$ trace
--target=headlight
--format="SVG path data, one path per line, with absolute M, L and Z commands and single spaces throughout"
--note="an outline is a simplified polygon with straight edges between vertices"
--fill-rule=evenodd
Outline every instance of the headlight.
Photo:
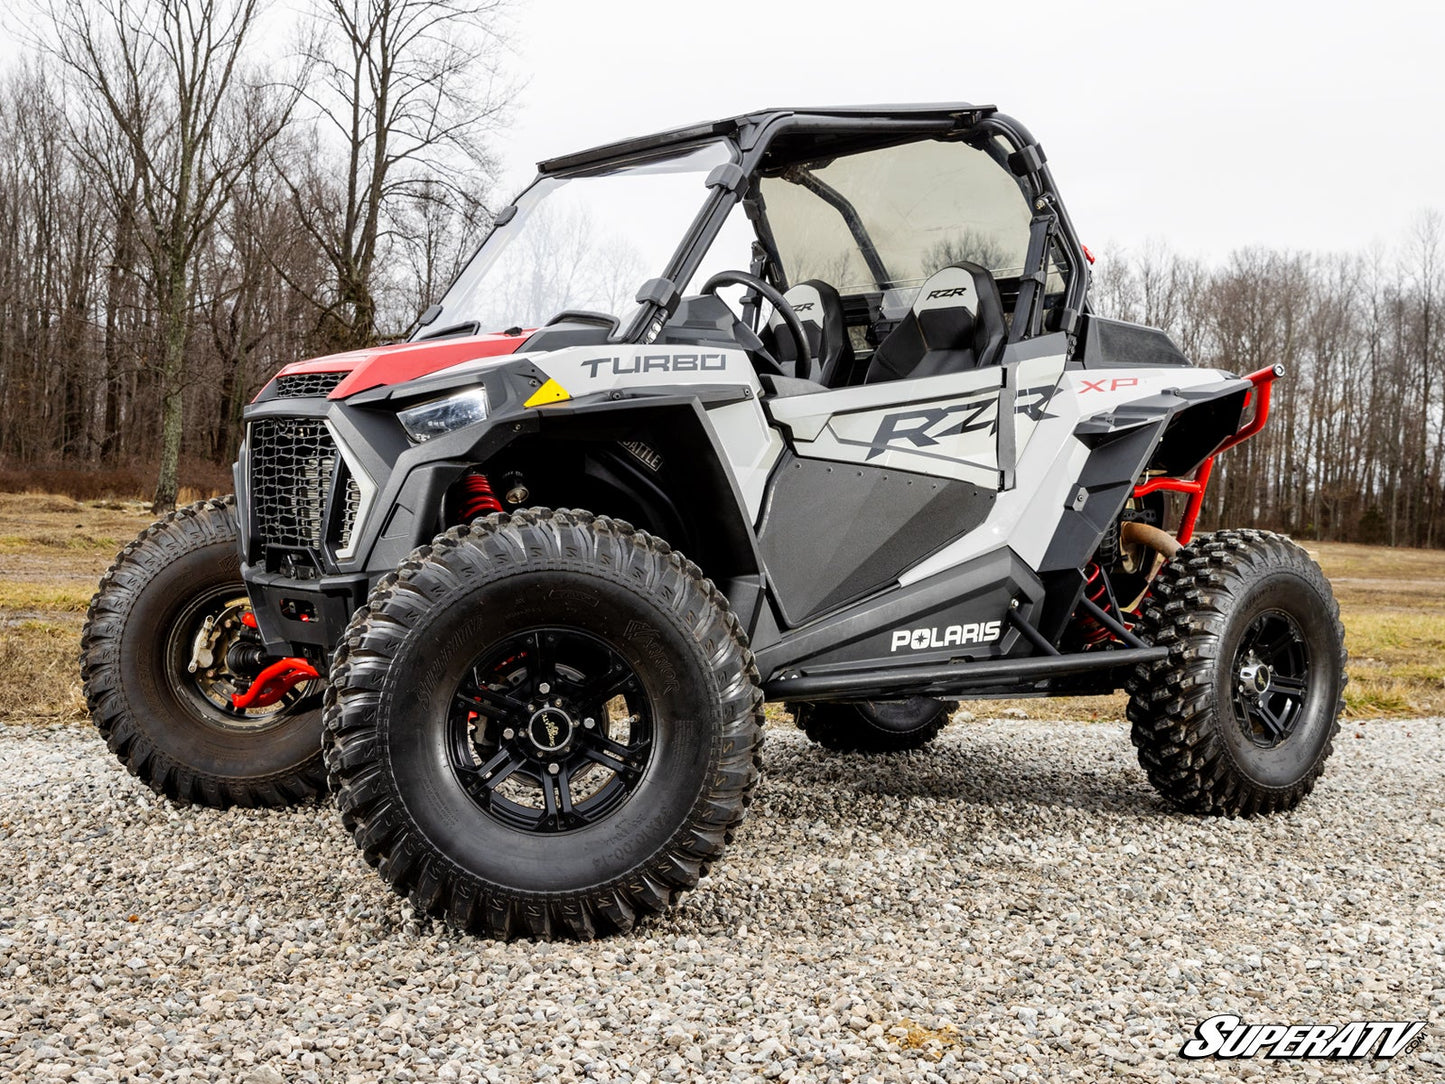
M 485 388 L 478 387 L 444 398 L 430 401 L 398 412 L 397 417 L 407 433 L 414 441 L 421 442 L 483 420 L 487 417 L 488 406 Z

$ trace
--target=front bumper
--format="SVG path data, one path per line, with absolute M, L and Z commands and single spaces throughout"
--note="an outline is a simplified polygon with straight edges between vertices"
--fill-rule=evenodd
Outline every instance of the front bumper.
M 364 604 L 374 583 L 446 527 L 442 517 L 446 491 L 461 474 L 537 424 L 534 417 L 520 412 L 521 401 L 545 379 L 522 365 L 508 365 L 505 372 L 491 371 L 484 382 L 497 416 L 419 444 L 407 438 L 396 416 L 399 389 L 381 388 L 342 400 L 264 395 L 246 410 L 247 433 L 233 471 L 241 533 L 241 572 L 248 589 L 259 630 L 269 652 L 324 662 L 341 638 L 355 610 Z M 476 373 L 414 382 L 406 390 L 411 401 L 478 384 Z
M 299 580 L 282 573 L 272 573 L 253 566 L 243 566 L 242 572 L 260 633 L 269 650 L 277 654 L 304 657 L 313 662 L 326 662 L 343 634 L 354 612 L 366 602 L 373 578 L 364 573 L 324 576 L 316 580 Z

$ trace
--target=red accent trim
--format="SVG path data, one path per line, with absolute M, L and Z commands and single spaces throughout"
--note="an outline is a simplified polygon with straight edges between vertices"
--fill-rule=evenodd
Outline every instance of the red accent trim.
M 1192 480 L 1172 478 L 1154 478 L 1135 486 L 1133 493 L 1136 499 L 1158 491 L 1182 492 L 1189 496 L 1177 536 L 1180 545 L 1187 545 L 1192 538 L 1212 471 L 1214 459 L 1218 454 L 1241 443 L 1261 430 L 1268 420 L 1273 381 L 1284 373 L 1282 366 L 1271 366 L 1243 377 L 1254 385 L 1247 394 L 1244 405 L 1248 407 L 1251 397 L 1257 396 L 1255 415 L 1252 420 L 1230 437 L 1226 438 L 1198 468 Z
M 392 344 L 296 362 L 281 369 L 277 376 L 329 372 L 349 373 L 327 397 L 336 400 L 374 387 L 398 384 L 469 361 L 513 353 L 535 329 L 527 329 L 516 335 L 492 334 Z
M 1084 256 L 1089 264 L 1094 264 L 1096 259 L 1090 250 L 1086 245 L 1081 245 Z
M 269 665 L 259 673 L 245 692 L 232 697 L 233 706 L 240 710 L 256 707 L 265 707 L 276 703 L 294 686 L 304 681 L 319 679 L 320 675 L 314 667 L 304 659 L 292 657 L 282 659 Z
M 248 610 L 242 613 L 241 618 L 241 622 L 248 627 L 254 629 L 258 628 L 257 620 L 253 612 Z

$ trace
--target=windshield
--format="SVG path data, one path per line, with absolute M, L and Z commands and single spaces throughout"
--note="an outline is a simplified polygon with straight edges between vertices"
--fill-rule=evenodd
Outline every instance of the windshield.
M 491 234 L 443 298 L 439 312 L 417 334 L 417 339 L 453 331 L 499 332 L 512 327 L 535 328 L 566 310 L 584 310 L 616 317 L 624 328 L 637 309 L 635 294 L 646 280 L 662 275 L 708 195 L 702 181 L 714 167 L 733 161 L 729 144 L 717 140 L 685 151 L 591 174 L 540 178 L 517 199 L 515 217 Z
M 961 260 L 979 263 L 1000 279 L 1021 274 L 1029 240 L 1031 209 L 1017 181 L 991 154 L 962 142 L 922 141 L 798 165 L 761 183 L 769 221 L 788 282 L 820 278 L 845 293 L 879 290 L 906 305 L 923 281 L 936 270 Z

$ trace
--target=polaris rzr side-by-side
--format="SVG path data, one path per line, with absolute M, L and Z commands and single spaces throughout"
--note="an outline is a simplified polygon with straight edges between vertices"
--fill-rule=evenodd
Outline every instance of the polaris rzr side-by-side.
M 989 106 L 961 105 L 770 110 L 636 139 L 545 162 L 411 340 L 287 366 L 249 406 L 231 496 L 181 509 L 128 544 L 102 581 L 87 616 L 82 662 L 88 706 L 115 755 L 162 795 L 212 805 L 281 805 L 330 790 L 366 859 L 421 911 L 493 936 L 595 936 L 667 907 L 723 854 L 758 782 L 763 698 L 784 702 L 811 739 L 836 750 L 919 749 L 942 729 L 958 699 L 1128 691 L 1133 742 L 1152 784 L 1177 809 L 1234 816 L 1293 809 L 1322 773 L 1342 705 L 1345 655 L 1337 607 L 1319 567 L 1285 537 L 1247 529 L 1194 534 L 1214 458 L 1264 426 L 1278 367 L 1243 376 L 1193 367 L 1164 333 L 1092 313 L 1088 263 L 1039 146 L 1023 126 Z

